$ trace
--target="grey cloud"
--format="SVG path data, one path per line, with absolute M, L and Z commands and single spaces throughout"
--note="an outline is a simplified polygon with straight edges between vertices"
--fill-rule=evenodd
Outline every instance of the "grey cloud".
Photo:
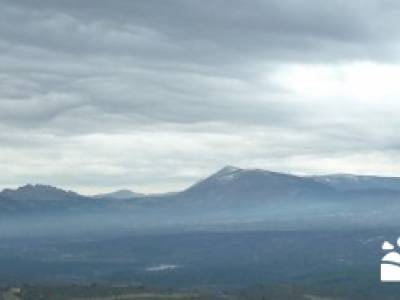
M 170 59 L 173 63 L 183 61 L 201 64 L 219 63 L 223 62 L 236 64 L 259 59 L 268 60 L 285 59 L 303 60 L 339 59 L 375 56 L 379 55 L 379 50 L 386 52 L 386 43 L 391 44 L 394 35 L 398 37 L 399 33 L 395 26 L 399 15 L 399 5 L 394 1 L 331 1 L 327 2 L 313 1 L 253 1 L 249 3 L 241 1 L 213 1 L 205 4 L 204 1 L 136 1 L 118 0 L 111 3 L 107 1 L 96 1 L 96 5 L 85 1 L 7 1 L 9 9 L 3 10 L 2 36 L 8 40 L 16 43 L 47 48 L 51 47 L 60 52 L 87 55 L 95 53 L 108 53 L 136 56 L 140 59 L 147 57 L 156 60 Z M 23 30 L 14 31 L 15 22 L 23 26 Z
M 374 153 L 395 158 L 399 149 L 395 131 L 399 123 L 387 111 L 376 117 L 376 104 L 360 110 L 352 109 L 356 102 L 350 99 L 350 105 L 332 96 L 310 101 L 307 95 L 299 95 L 274 80 L 276 71 L 290 65 L 347 64 L 364 61 L 397 65 L 398 53 L 400 5 L 395 1 L 300 1 L 290 0 L 250 1 L 134 1 L 122 0 L 110 1 L 46 0 L 38 1 L 0 0 L 0 166 L 9 175 L 0 179 L 0 186 L 39 181 L 88 190 L 137 183 L 146 191 L 184 186 L 222 165 L 227 164 L 298 171 L 303 168 L 310 172 L 330 167 L 326 160 Z M 322 165 L 306 164 L 307 160 L 320 161 Z M 384 103 L 390 107 L 391 98 Z

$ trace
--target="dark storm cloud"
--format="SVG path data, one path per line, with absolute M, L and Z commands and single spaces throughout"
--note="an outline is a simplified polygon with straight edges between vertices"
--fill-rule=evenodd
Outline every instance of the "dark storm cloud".
M 380 49 L 387 54 L 384 48 L 399 33 L 396 27 L 399 14 L 399 5 L 394 1 L 293 1 L 220 1 L 130 1 L 126 0 L 110 1 L 44 1 L 6 1 L 3 13 L 1 32 L 4 39 L 24 45 L 54 49 L 63 53 L 86 55 L 111 53 L 130 56 L 137 59 L 147 57 L 166 63 L 166 57 L 174 62 L 180 61 L 202 64 L 221 62 L 237 64 L 258 59 L 287 59 L 302 60 L 341 59 L 379 56 Z
M 208 91 L 207 84 L 211 83 L 210 89 L 219 89 L 218 84 L 212 85 L 212 81 L 235 79 L 241 85 L 259 74 L 259 64 L 272 64 L 292 62 L 324 62 L 333 60 L 376 59 L 392 57 L 396 52 L 390 48 L 399 33 L 397 29 L 398 5 L 393 1 L 254 1 L 250 3 L 242 1 L 171 1 L 89 1 L 46 1 L 3 1 L 0 22 L 0 43 L 3 49 L 2 64 L 7 73 L 19 80 L 25 80 L 24 87 L 41 96 L 49 90 L 60 96 L 84 88 L 83 105 L 104 106 L 105 110 L 119 107 L 110 101 L 102 101 L 101 97 L 88 90 L 96 85 L 107 86 L 111 98 L 119 103 L 121 110 L 136 110 L 140 105 L 156 118 L 171 114 L 163 106 L 158 114 L 155 110 L 158 105 L 183 109 L 187 116 L 185 105 L 208 108 L 203 102 L 225 103 L 234 109 L 237 105 L 226 99 L 215 100 L 210 94 L 200 94 Z M 114 98 L 126 98 L 122 102 Z M 40 76 L 48 76 L 48 81 Z M 216 108 L 216 118 L 220 117 Z
M 161 0 L 141 1 L 119 0 L 112 1 L 44 0 L 38 1 L 0 0 L 0 167 L 8 171 L 9 177 L 0 179 L 0 185 L 41 180 L 72 187 L 88 185 L 95 188 L 127 183 L 131 179 L 149 189 L 180 185 L 223 164 L 239 164 L 288 170 L 318 171 L 335 169 L 329 160 L 344 156 L 352 162 L 356 154 L 378 155 L 385 166 L 385 151 L 397 153 L 399 143 L 395 140 L 398 118 L 391 113 L 398 108 L 393 101 L 400 93 L 393 82 L 385 83 L 380 76 L 362 76 L 383 71 L 393 77 L 398 74 L 390 68 L 380 69 L 373 64 L 386 64 L 396 69 L 398 54 L 400 4 L 396 1 L 313 1 L 278 0 L 260 1 L 207 1 Z M 389 91 L 383 106 L 378 100 L 379 87 Z M 358 62 L 369 63 L 367 70 L 352 68 Z M 305 168 L 307 157 L 322 163 Z M 350 164 L 338 163 L 337 168 Z M 360 104 L 359 98 L 369 98 Z

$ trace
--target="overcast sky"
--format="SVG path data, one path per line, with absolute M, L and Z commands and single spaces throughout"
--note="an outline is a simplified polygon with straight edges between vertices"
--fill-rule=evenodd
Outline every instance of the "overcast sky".
M 352 173 L 400 176 L 400 48 L 400 2 L 395 0 L 303 0 L 240 0 L 91 0 L 0 0 L 0 188 L 17 186 L 29 183 L 45 183 L 86 193 L 109 191 L 124 187 L 140 192 L 157 192 L 178 190 L 226 165 L 248 168 L 260 168 L 300 174 Z

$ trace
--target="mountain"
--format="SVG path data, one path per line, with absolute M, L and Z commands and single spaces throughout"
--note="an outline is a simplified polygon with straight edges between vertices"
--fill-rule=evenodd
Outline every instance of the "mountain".
M 329 184 L 314 177 L 300 176 L 257 169 L 244 169 L 228 166 L 189 187 L 183 191 L 167 197 L 149 197 L 142 205 L 148 208 L 149 216 L 157 215 L 157 221 L 174 222 L 184 224 L 208 224 L 242 224 L 264 224 L 263 227 L 283 229 L 325 227 L 342 227 L 390 225 L 399 223 L 397 214 L 400 210 L 400 192 L 389 189 L 366 189 L 362 190 L 341 188 Z
M 84 197 L 72 191 L 67 191 L 51 186 L 38 184 L 34 185 L 28 184 L 15 189 L 5 189 L 0 193 L 0 197 L 11 200 L 18 201 L 60 201 L 72 199 L 80 199 Z
M 153 228 L 164 228 L 168 226 L 212 226 L 216 224 L 264 224 L 270 228 L 296 228 L 300 226 L 307 228 L 330 226 L 368 226 L 372 224 L 378 226 L 398 224 L 398 212 L 400 212 L 400 192 L 396 184 L 400 179 L 369 176 L 332 175 L 328 176 L 300 176 L 257 169 L 244 169 L 228 166 L 200 181 L 180 192 L 156 195 L 141 195 L 125 190 L 96 197 L 86 197 L 75 193 L 44 185 L 27 185 L 14 190 L 6 189 L 0 193 L 0 215 L 57 214 L 58 218 L 65 214 L 76 225 L 77 216 L 82 219 L 86 214 L 91 216 L 91 225 L 94 229 L 99 224 L 106 227 L 107 223 L 126 228 L 139 228 L 146 226 Z M 57 223 L 63 224 L 60 218 Z
M 257 169 L 244 169 L 228 166 L 190 187 L 181 193 L 180 196 L 187 199 L 209 199 L 214 201 L 240 201 L 244 202 L 253 200 L 260 201 L 271 201 L 296 199 L 308 197 L 314 198 L 323 195 L 335 193 L 335 189 L 325 184 L 303 177 Z
M 116 199 L 123 200 L 121 199 L 126 199 L 137 198 L 146 196 L 145 194 L 137 193 L 131 191 L 126 189 L 121 189 L 123 190 L 116 190 L 118 191 L 103 194 L 95 195 L 94 198 L 101 198 Z
M 95 198 L 84 196 L 72 191 L 68 191 L 48 185 L 36 184 L 28 184 L 15 189 L 5 189 L 0 192 L 0 215 L 11 213 L 16 214 L 43 213 L 47 214 L 52 213 L 62 214 L 67 213 L 89 213 L 107 210 L 112 210 L 125 209 L 126 205 L 122 199 L 113 199 L 105 197 L 99 198 Z
M 313 176 L 309 177 L 313 179 L 317 182 L 322 183 L 334 188 L 341 190 L 380 190 L 385 190 L 400 191 L 400 178 L 396 177 L 365 176 L 346 174 L 336 174 L 334 175 Z

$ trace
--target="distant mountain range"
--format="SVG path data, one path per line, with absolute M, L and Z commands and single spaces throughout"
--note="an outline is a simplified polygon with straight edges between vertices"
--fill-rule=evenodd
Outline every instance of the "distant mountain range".
M 246 197 L 266 198 L 285 197 L 289 196 L 289 191 L 293 193 L 294 189 L 298 189 L 298 191 L 315 193 L 317 191 L 323 191 L 328 192 L 334 189 L 342 191 L 366 191 L 377 190 L 400 191 L 400 177 L 385 177 L 358 175 L 339 174 L 316 176 L 299 176 L 283 173 L 274 172 L 258 169 L 242 169 L 231 166 L 227 166 L 217 172 L 193 185 L 184 191 L 171 193 L 164 195 L 176 195 L 180 197 L 185 197 L 216 198 L 221 197 L 240 198 L 239 194 L 243 193 L 247 193 Z M 0 192 L 0 199 L 41 201 L 54 200 L 60 201 L 63 200 L 83 198 L 87 199 L 90 196 L 84 196 L 72 191 L 66 191 L 49 185 L 37 184 L 28 184 L 15 189 L 5 189 Z M 137 193 L 127 189 L 122 189 L 112 192 L 95 195 L 90 197 L 97 199 L 131 199 L 152 196 L 141 193 Z
M 342 190 L 381 190 L 385 190 L 400 191 L 400 177 L 387 177 L 369 176 L 361 175 L 339 174 L 334 175 L 315 176 L 309 177 L 316 181 L 330 186 Z
M 14 190 L 6 189 L 0 192 L 0 214 L 4 216 L 39 214 L 76 215 L 101 213 L 128 224 L 150 224 L 154 226 L 166 224 L 258 224 L 262 223 L 266 226 L 281 226 L 285 227 L 296 226 L 323 226 L 340 225 L 363 226 L 376 224 L 380 226 L 397 224 L 397 213 L 400 213 L 400 178 L 390 177 L 347 175 L 299 176 L 256 169 L 244 169 L 228 166 L 182 191 L 174 193 L 158 195 L 145 195 L 126 190 L 91 197 L 45 185 L 27 185 Z
M 66 200 L 79 199 L 84 197 L 72 191 L 66 191 L 52 186 L 36 184 L 36 185 L 29 184 L 18 188 L 14 190 L 12 189 L 5 189 L 0 193 L 0 197 L 4 200 L 5 199 L 17 201 L 59 201 Z
M 121 189 L 123 190 L 116 190 L 118 191 L 108 193 L 100 194 L 93 196 L 95 198 L 101 198 L 120 199 L 128 199 L 142 197 L 147 196 L 144 194 L 140 193 L 136 193 L 126 189 Z

